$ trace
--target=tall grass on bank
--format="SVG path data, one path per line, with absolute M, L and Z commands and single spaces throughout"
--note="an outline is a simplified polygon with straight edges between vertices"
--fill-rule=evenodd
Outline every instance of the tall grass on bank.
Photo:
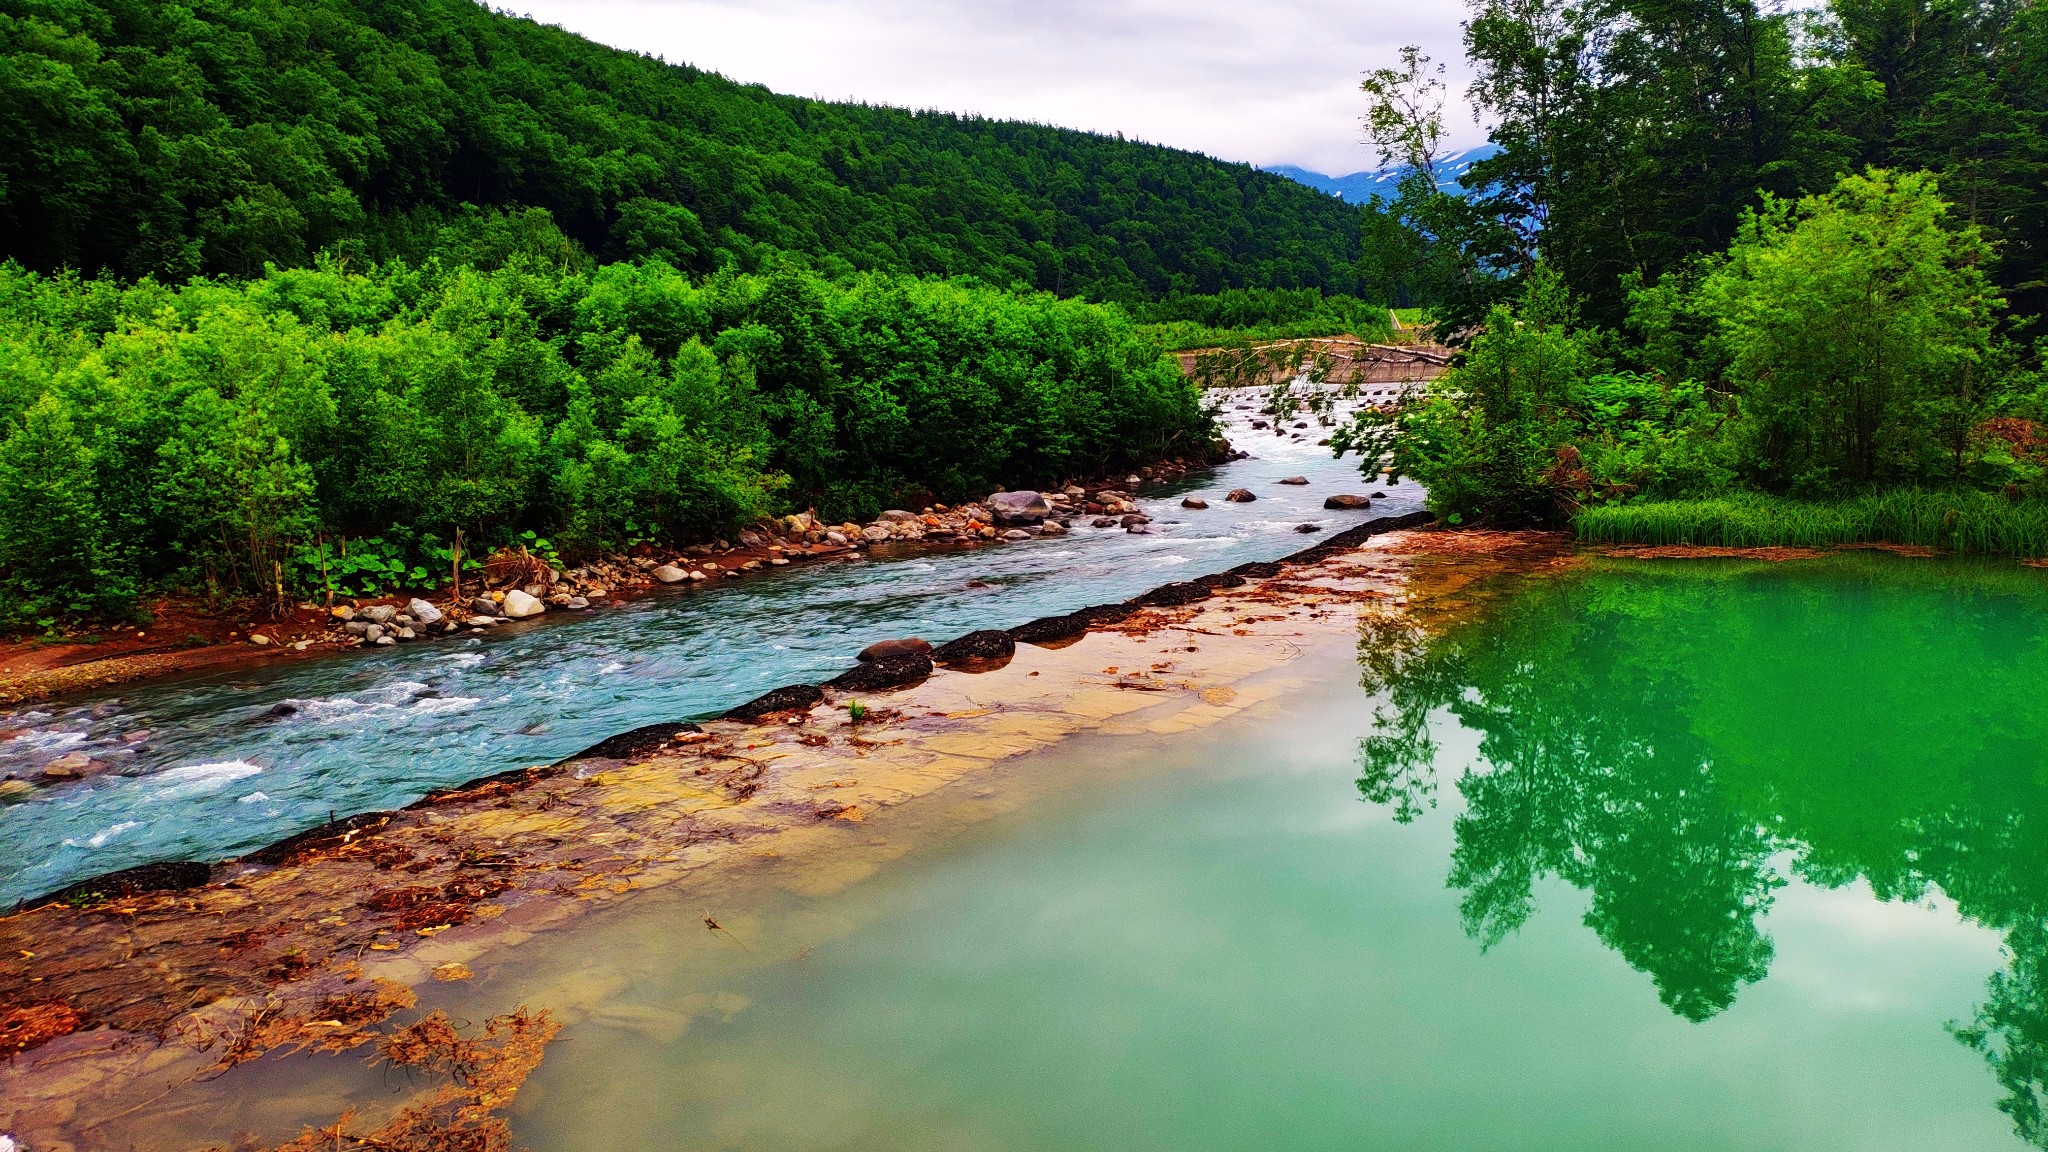
M 2048 500 L 2013 501 L 1995 494 L 1904 489 L 1862 495 L 1835 502 L 1813 502 L 1747 494 L 1712 499 L 1647 502 L 1598 506 L 1582 513 L 1572 521 L 1577 538 L 1588 542 L 1729 547 L 1822 547 L 1862 543 L 1888 543 L 1931 547 L 1957 553 L 2035 558 L 2048 556 Z

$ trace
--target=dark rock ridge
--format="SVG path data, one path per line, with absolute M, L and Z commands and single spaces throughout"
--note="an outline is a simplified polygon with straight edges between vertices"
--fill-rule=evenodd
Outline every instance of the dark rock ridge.
M 1133 598 L 1132 603 L 1140 606 L 1155 607 L 1170 607 L 1183 605 L 1207 598 L 1213 594 L 1210 589 L 1195 581 L 1178 581 L 1162 585 Z
M 1043 645 L 1076 639 L 1086 634 L 1090 621 L 1078 615 L 1065 615 L 1040 618 L 1010 629 L 1009 634 L 1015 641 Z
M 824 687 L 842 691 L 876 692 L 906 687 L 922 682 L 932 674 L 934 667 L 932 657 L 916 652 L 900 652 L 859 663 L 852 669 L 824 683 Z
M 53 904 L 98 902 L 105 899 L 124 898 L 155 892 L 183 890 L 204 885 L 211 877 L 212 865 L 191 861 L 176 861 L 145 864 L 86 879 L 44 895 L 19 902 L 13 909 L 17 913 Z
M 999 630 L 977 630 L 933 649 L 932 658 L 937 664 L 950 665 L 1006 660 L 1015 654 L 1015 641 L 1008 632 Z
M 807 710 L 823 700 L 823 693 L 819 685 L 797 684 L 779 687 L 752 700 L 737 706 L 723 714 L 723 719 L 754 720 L 774 713 Z
M 1139 610 L 1136 605 L 1125 603 L 1092 606 L 1078 610 L 1071 615 L 1086 621 L 1091 627 L 1119 623 L 1133 615 Z
M 702 732 L 696 724 L 685 721 L 675 721 L 646 725 L 609 737 L 561 762 L 565 763 L 574 760 L 589 758 L 631 759 L 659 749 L 673 742 L 676 734 Z M 457 790 L 465 790 L 495 782 L 495 778 L 487 777 L 459 786 Z
M 1244 586 L 1247 582 L 1243 576 L 1225 572 L 1198 577 L 1195 582 L 1212 590 L 1220 590 Z
M 333 820 L 244 855 L 240 859 L 244 862 L 271 865 L 283 864 L 303 852 L 339 847 L 380 830 L 396 815 L 390 812 L 370 812 Z

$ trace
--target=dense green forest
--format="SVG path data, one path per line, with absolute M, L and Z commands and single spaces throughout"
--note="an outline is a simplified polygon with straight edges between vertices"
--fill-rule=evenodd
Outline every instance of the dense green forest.
M 335 258 L 242 281 L 194 280 L 179 286 L 0 270 L 0 407 L 11 433 L 0 446 L 0 561 L 15 622 L 129 612 L 141 591 L 178 586 L 220 597 L 317 588 L 344 541 L 389 584 L 432 585 L 446 568 L 456 529 L 484 548 L 539 530 L 570 555 L 637 542 L 710 538 L 778 508 L 814 506 L 830 519 L 871 516 L 890 502 L 979 497 L 996 487 L 1088 475 L 1170 455 L 1207 456 L 1213 428 L 1194 388 L 1119 309 L 1030 292 L 878 272 L 833 279 L 795 268 L 694 278 L 657 260 L 580 270 L 524 255 L 497 269 L 397 261 L 353 271 Z
M 1474 166 L 1461 199 L 1427 186 L 1442 82 L 1420 52 L 1367 77 L 1374 140 L 1413 171 L 1388 214 L 1366 217 L 1366 280 L 1427 297 L 1465 354 L 1425 400 L 1358 420 L 1338 442 L 1428 485 L 1436 508 L 1455 522 L 1578 524 L 1600 539 L 1729 544 L 1897 539 L 1969 550 L 2048 555 L 2039 503 L 2048 493 L 2048 400 L 2040 370 L 2048 195 L 2048 16 L 2031 6 L 1975 0 L 1837 0 L 1824 9 L 1790 11 L 1737 0 L 1673 6 L 1656 0 L 1480 0 L 1465 41 L 1499 154 Z M 1816 509 L 1861 500 L 1854 516 Z M 1904 491 L 1916 497 L 1871 503 L 1875 494 Z
M 1360 210 L 1281 177 L 1179 150 L 1030 124 L 794 98 L 609 47 L 463 0 L 206 0 L 179 6 L 136 0 L 24 0 L 0 8 L 0 256 L 45 273 L 63 268 L 178 279 L 197 273 L 258 276 L 267 262 L 301 267 L 320 249 L 416 261 L 437 251 L 445 228 L 484 207 L 545 208 L 571 240 L 603 260 L 656 255 L 687 271 L 756 270 L 778 253 L 797 255 L 825 274 L 878 270 L 981 279 L 1100 299 L 1135 299 L 1238 287 L 1354 289 Z

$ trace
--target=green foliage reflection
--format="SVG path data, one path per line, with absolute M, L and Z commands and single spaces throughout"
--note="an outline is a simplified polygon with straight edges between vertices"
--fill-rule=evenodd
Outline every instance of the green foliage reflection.
M 2048 581 L 2034 572 L 1863 555 L 1788 565 L 1704 561 L 1675 565 L 1597 562 L 1558 576 L 1498 578 L 1406 615 L 1370 615 L 1360 633 L 1362 685 L 1383 697 L 1374 734 L 1361 742 L 1360 793 L 1408 821 L 1439 802 L 1440 747 L 1431 730 L 1447 717 L 1479 736 L 1478 758 L 1454 778 L 1460 801 L 1449 882 L 1460 891 L 1466 931 L 1490 948 L 1534 915 L 1536 883 L 1556 876 L 1590 895 L 1586 924 L 1654 984 L 1659 999 L 1681 1018 L 1703 1021 L 1731 1006 L 1743 987 L 1766 976 L 1774 952 L 1758 921 L 1791 876 L 1832 888 L 1861 880 L 1886 901 L 1945 894 L 1966 918 L 2006 933 L 2009 961 L 1973 1021 L 1951 1026 L 1959 1039 L 1983 1052 L 2008 1095 L 2002 1104 L 2024 1138 L 2048 1148 L 2048 792 L 2038 734 L 2048 730 L 2048 704 L 2037 689 L 2048 670 Z

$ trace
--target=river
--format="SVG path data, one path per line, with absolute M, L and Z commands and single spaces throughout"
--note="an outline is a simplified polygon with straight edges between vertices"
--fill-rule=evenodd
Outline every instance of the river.
M 1366 484 L 1352 459 L 1333 461 L 1311 416 L 1299 440 L 1250 427 L 1264 393 L 1215 393 L 1227 437 L 1254 456 L 1140 495 L 1139 505 L 1155 519 L 1151 535 L 1078 525 L 1069 537 L 973 548 L 880 547 L 853 561 L 815 563 L 703 589 L 665 592 L 617 609 L 550 617 L 488 634 L 132 686 L 115 693 L 0 714 L 0 772 L 28 773 L 65 752 L 84 751 L 120 764 L 119 774 L 48 789 L 0 811 L 0 907 L 85 877 L 149 861 L 227 858 L 340 815 L 402 807 L 431 789 L 526 764 L 547 763 L 638 725 L 712 715 L 781 684 L 822 680 L 850 666 L 854 652 L 873 640 L 915 634 L 935 641 L 1128 597 L 1162 583 L 1287 554 L 1315 541 L 1294 531 L 1303 522 L 1335 530 L 1370 517 L 1415 511 L 1422 501 L 1416 484 Z M 1371 511 L 1325 511 L 1321 502 L 1330 493 L 1382 491 L 1388 496 Z M 1225 503 L 1221 495 L 1239 486 L 1258 494 L 1253 504 Z M 1206 511 L 1179 507 L 1189 493 L 1208 499 Z M 1301 488 L 1276 483 L 1295 474 L 1312 481 Z

